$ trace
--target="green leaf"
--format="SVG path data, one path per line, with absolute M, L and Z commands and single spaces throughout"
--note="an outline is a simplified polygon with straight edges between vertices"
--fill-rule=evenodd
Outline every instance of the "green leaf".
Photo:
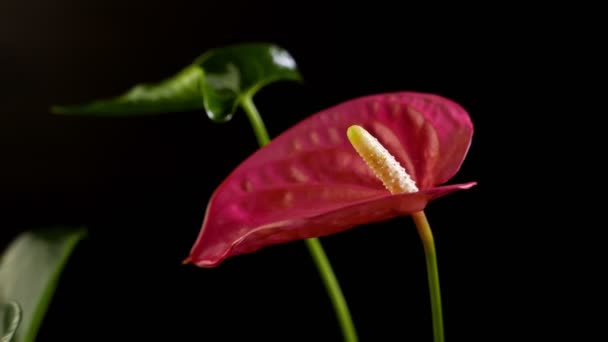
M 135 115 L 193 110 L 202 108 L 203 103 L 200 93 L 200 84 L 202 77 L 202 70 L 197 66 L 193 65 L 186 68 L 173 77 L 157 83 L 136 85 L 123 95 L 108 99 L 94 101 L 83 105 L 62 107 L 58 106 L 52 108 L 53 113 L 70 115 L 79 114 L 101 114 L 105 116 L 114 116 Z
M 9 302 L 0 305 L 0 342 L 11 342 L 20 323 L 22 316 L 22 312 L 20 307 L 18 303 L 14 302 Z
M 204 110 L 214 122 L 228 122 L 244 98 L 250 98 L 264 86 L 277 81 L 302 81 L 294 59 L 286 50 L 276 45 L 265 43 L 248 43 L 223 47 L 210 50 L 200 56 L 191 64 L 172 77 L 159 82 L 139 84 L 117 97 L 93 101 L 84 105 L 52 107 L 52 112 L 59 114 L 86 114 L 110 116 L 142 115 L 197 110 Z
M 14 342 L 34 342 L 39 328 L 58 283 L 62 271 L 71 253 L 76 245 L 85 235 L 85 228 L 71 229 L 59 227 L 56 228 L 24 232 L 20 235 L 7 247 L 0 261 L 0 303 L 13 301 L 20 304 L 22 311 L 22 319 L 14 337 Z

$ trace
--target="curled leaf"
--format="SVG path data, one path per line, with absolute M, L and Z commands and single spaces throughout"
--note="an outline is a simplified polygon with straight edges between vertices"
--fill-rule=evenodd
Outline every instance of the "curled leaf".
M 300 81 L 301 77 L 294 59 L 286 50 L 276 45 L 265 43 L 248 43 L 213 49 L 203 54 L 192 63 L 174 76 L 160 82 L 140 84 L 135 86 L 122 95 L 112 98 L 93 101 L 86 104 L 74 106 L 57 106 L 52 108 L 53 113 L 77 115 L 84 114 L 110 116 L 143 115 L 198 110 L 204 110 L 211 119 L 217 122 L 224 122 L 230 119 L 244 97 L 251 97 L 265 85 L 278 81 Z
M 21 321 L 22 315 L 21 308 L 18 303 L 12 301 L 0 305 L 0 342 L 11 342 Z
M 251 252 L 269 245 L 337 233 L 360 224 L 380 221 L 421 210 L 431 201 L 454 191 L 471 187 L 476 183 L 442 185 L 456 173 L 468 152 L 473 132 L 473 126 L 467 113 L 461 106 L 450 100 L 436 95 L 410 92 L 401 92 L 367 96 L 348 101 L 319 112 L 293 126 L 242 162 L 222 183 L 215 191 L 208 205 L 202 228 L 188 259 L 200 267 L 213 267 L 229 256 Z M 348 140 L 346 132 L 351 125 L 360 125 L 375 136 L 407 171 L 421 190 L 417 192 L 392 195 L 358 155 Z

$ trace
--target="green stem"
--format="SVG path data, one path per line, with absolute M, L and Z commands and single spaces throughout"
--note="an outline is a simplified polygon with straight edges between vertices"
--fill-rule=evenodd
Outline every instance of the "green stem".
M 247 115 L 249 119 L 255 135 L 260 146 L 261 147 L 269 143 L 270 139 L 264 123 L 255 105 L 252 100 L 251 96 L 244 96 L 241 101 L 243 108 Z
M 423 244 L 425 254 L 430 295 L 432 315 L 434 342 L 444 342 L 444 334 L 442 308 L 440 290 L 436 251 L 435 249 L 434 240 L 431 229 L 426 216 L 423 211 L 418 211 L 420 212 L 413 213 L 412 216 Z
M 318 238 L 310 238 L 305 240 L 306 244 L 329 294 L 335 311 L 339 321 L 345 341 L 350 342 L 356 342 L 358 339 L 348 306 L 343 294 L 336 276 L 320 242 Z
M 317 238 L 308 238 L 305 242 L 322 279 L 332 303 L 338 319 L 344 338 L 346 342 L 357 342 L 358 339 L 348 306 L 329 260 L 320 242 Z M 243 108 L 249 119 L 260 147 L 269 143 L 270 139 L 263 121 L 252 100 L 252 96 L 244 96 L 241 101 Z

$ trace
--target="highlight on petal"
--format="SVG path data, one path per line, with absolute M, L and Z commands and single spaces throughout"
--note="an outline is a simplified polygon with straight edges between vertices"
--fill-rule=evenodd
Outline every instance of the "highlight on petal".
M 215 191 L 208 205 L 201 230 L 189 256 L 190 261 L 201 267 L 213 267 L 230 256 L 252 252 L 269 245 L 337 233 L 360 224 L 380 221 L 422 210 L 431 201 L 456 190 L 467 189 L 476 184 L 471 183 L 443 186 L 459 169 L 468 151 L 473 133 L 473 127 L 467 112 L 455 102 L 437 95 L 411 92 L 398 92 L 360 97 L 321 111 L 300 122 L 254 153 L 237 167 Z M 408 172 L 421 191 L 415 193 L 391 194 L 360 157 L 347 138 L 347 128 L 356 124 L 371 133 L 395 158 Z

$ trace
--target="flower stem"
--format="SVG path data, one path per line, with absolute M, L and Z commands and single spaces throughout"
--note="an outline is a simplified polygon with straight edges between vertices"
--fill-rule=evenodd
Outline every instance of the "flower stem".
M 444 342 L 444 334 L 442 310 L 439 279 L 436 253 L 435 249 L 434 240 L 431 229 L 425 214 L 423 211 L 412 213 L 412 216 L 423 244 L 425 254 L 430 295 L 432 314 L 432 318 L 434 342 Z
M 330 262 L 318 238 L 308 238 L 305 242 L 322 279 L 332 303 L 346 342 L 357 342 L 358 338 L 354 326 L 348 306 Z M 243 96 L 241 103 L 243 108 L 249 119 L 258 142 L 261 147 L 269 143 L 270 139 L 263 121 L 252 100 L 252 96 Z

